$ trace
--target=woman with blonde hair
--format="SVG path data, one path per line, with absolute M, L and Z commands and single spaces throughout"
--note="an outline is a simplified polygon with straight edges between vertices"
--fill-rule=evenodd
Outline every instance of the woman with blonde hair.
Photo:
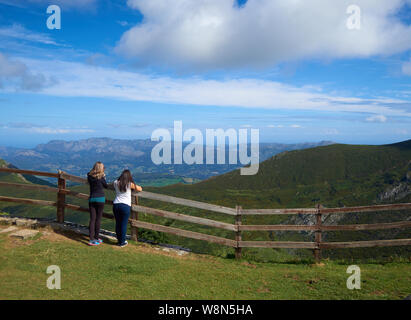
M 87 174 L 88 181 L 90 188 L 89 205 L 90 217 L 89 232 L 90 240 L 88 245 L 93 246 L 99 245 L 103 242 L 99 237 L 100 228 L 102 215 L 104 207 L 105 201 L 105 196 L 103 188 L 107 188 L 108 187 L 107 183 L 105 179 L 104 166 L 102 162 L 96 162 L 93 167 L 91 171 Z

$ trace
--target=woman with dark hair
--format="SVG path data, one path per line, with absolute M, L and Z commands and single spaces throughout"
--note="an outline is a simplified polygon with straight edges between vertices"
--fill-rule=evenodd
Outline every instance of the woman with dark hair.
M 103 242 L 99 237 L 100 228 L 101 220 L 105 202 L 105 196 L 103 188 L 107 188 L 107 183 L 105 179 L 104 166 L 102 162 L 96 162 L 93 167 L 91 171 L 87 174 L 88 182 L 90 187 L 89 206 L 90 215 L 89 232 L 90 240 L 88 245 L 93 246 L 99 245 Z
M 131 210 L 131 190 L 134 190 L 140 192 L 142 191 L 142 187 L 135 184 L 132 177 L 130 170 L 124 170 L 118 179 L 114 181 L 113 185 L 116 192 L 116 196 L 113 202 L 113 212 L 115 217 L 116 223 L 116 234 L 119 246 L 122 247 L 126 246 L 128 243 L 126 240 L 127 225 Z

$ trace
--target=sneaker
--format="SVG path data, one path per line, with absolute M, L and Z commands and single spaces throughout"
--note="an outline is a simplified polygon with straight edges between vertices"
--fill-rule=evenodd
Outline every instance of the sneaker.
M 96 246 L 100 244 L 99 242 L 98 244 L 98 242 L 94 240 L 90 240 L 88 243 L 89 246 Z
M 104 242 L 102 241 L 104 240 L 100 239 L 95 240 L 100 244 Z
M 126 240 L 124 243 L 120 244 L 117 245 L 120 247 L 124 247 L 128 245 L 128 243 Z

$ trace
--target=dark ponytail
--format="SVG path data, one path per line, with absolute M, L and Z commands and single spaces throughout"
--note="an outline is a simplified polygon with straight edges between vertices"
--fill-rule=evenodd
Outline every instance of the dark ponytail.
M 117 180 L 118 182 L 118 188 L 120 192 L 126 192 L 130 184 L 130 183 L 134 183 L 132 176 L 130 171 L 126 169 L 126 171 L 125 169 Z

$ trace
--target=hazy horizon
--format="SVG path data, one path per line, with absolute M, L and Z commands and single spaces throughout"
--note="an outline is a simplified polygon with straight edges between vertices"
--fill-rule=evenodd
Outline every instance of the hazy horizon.
M 91 136 L 86 138 L 70 139 L 54 139 L 46 140 L 38 142 L 28 143 L 25 141 L 20 144 L 19 143 L 15 143 L 12 145 L 4 143 L 0 143 L 0 147 L 11 148 L 33 149 L 39 145 L 47 144 L 53 141 L 75 142 L 78 141 L 94 139 L 108 139 L 129 141 L 138 140 L 148 140 L 152 141 L 150 137 L 134 138 L 120 137 L 98 136 Z M 399 143 L 410 139 L 405 139 L 399 141 L 395 140 L 387 142 L 379 143 L 346 143 L 332 140 L 304 141 L 306 140 L 296 141 L 290 141 L 286 142 L 282 141 L 260 141 L 260 144 L 283 144 L 287 145 L 294 144 L 317 143 L 324 142 L 330 142 L 338 144 L 366 145 L 383 145 L 388 144 Z M 189 143 L 188 141 L 183 143 Z M 171 140 L 172 142 L 175 140 Z

